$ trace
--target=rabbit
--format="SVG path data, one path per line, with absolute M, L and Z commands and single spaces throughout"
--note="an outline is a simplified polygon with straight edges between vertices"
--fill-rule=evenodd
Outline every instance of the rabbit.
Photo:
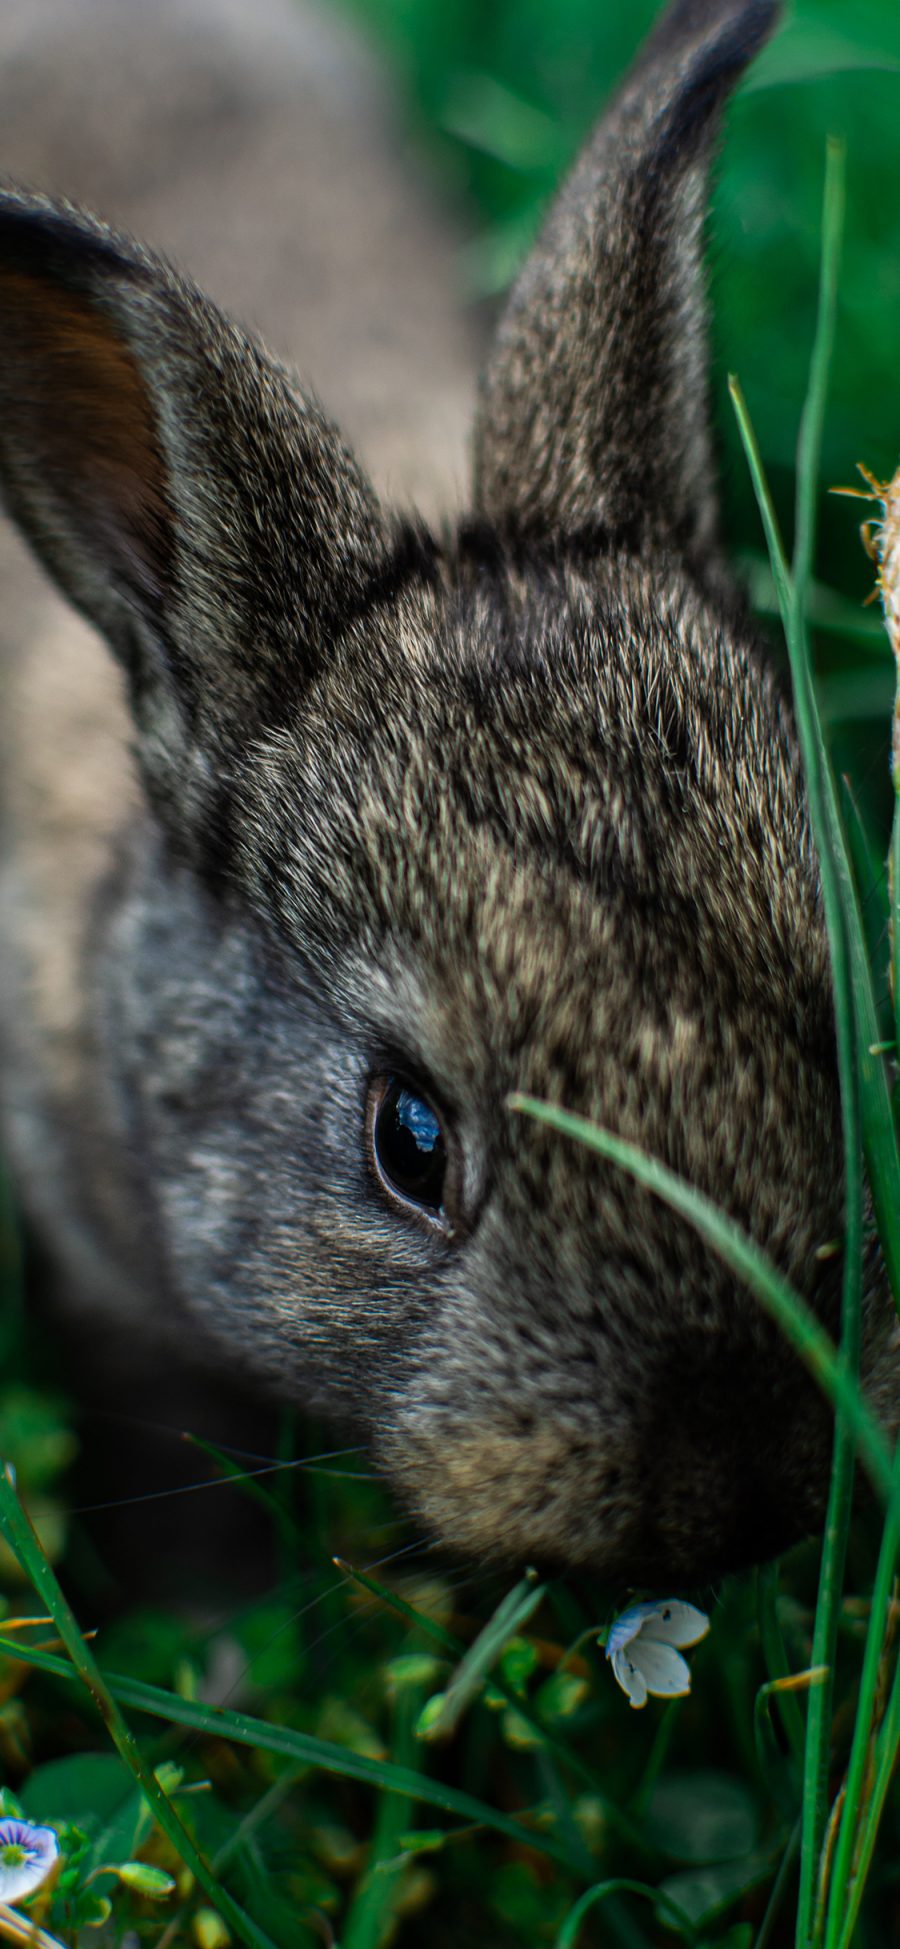
M 777 0 L 672 0 L 564 185 L 500 314 L 479 380 L 470 495 L 454 510 L 458 436 L 477 328 L 430 329 L 435 241 L 415 246 L 390 278 L 402 345 L 414 322 L 420 351 L 392 368 L 411 456 L 406 464 L 350 391 L 349 446 L 313 392 L 167 261 L 59 196 L 10 186 L 0 196 L 0 468 L 8 511 L 81 621 L 12 577 L 1 623 L 14 707 L 4 718 L 8 843 L 3 885 L 6 1136 L 25 1203 L 80 1307 L 137 1349 L 154 1337 L 354 1427 L 426 1535 L 485 1561 L 544 1563 L 647 1589 L 689 1588 L 778 1551 L 822 1522 L 832 1439 L 829 1407 L 758 1304 L 682 1219 L 617 1169 L 509 1107 L 516 1090 L 565 1106 L 638 1143 L 715 1200 L 757 1240 L 836 1334 L 840 1295 L 843 1170 L 830 970 L 816 858 L 791 712 L 720 551 L 709 418 L 702 233 L 709 160 L 727 95 L 776 22 Z M 886 1425 L 897 1423 L 898 1335 L 876 1240 L 865 1256 L 863 1379 Z M 359 164 L 353 237 L 329 229 L 355 355 L 364 359 L 369 215 L 384 179 Z M 215 222 L 266 289 L 265 187 L 252 159 L 249 207 L 229 172 Z M 284 315 L 302 352 L 303 263 L 293 253 Z M 302 182 L 279 180 L 272 195 L 300 207 Z

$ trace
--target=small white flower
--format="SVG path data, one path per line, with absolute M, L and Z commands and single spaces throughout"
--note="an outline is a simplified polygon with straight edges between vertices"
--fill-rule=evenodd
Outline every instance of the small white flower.
M 649 1694 L 670 1698 L 686 1695 L 690 1689 L 690 1670 L 680 1651 L 700 1641 L 709 1629 L 709 1618 L 697 1608 L 678 1599 L 635 1604 L 622 1612 L 611 1627 L 606 1646 L 606 1657 L 611 1659 L 616 1680 L 626 1693 L 633 1708 L 643 1708 Z
M 51 1828 L 34 1826 L 22 1819 L 8 1818 L 0 1821 L 0 1902 L 8 1906 L 14 1905 L 35 1891 L 49 1875 L 58 1857 L 59 1845 L 56 1833 Z

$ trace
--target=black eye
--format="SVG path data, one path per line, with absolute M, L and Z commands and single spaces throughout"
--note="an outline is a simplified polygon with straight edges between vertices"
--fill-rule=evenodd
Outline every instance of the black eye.
M 441 1121 L 432 1104 L 411 1085 L 395 1075 L 377 1077 L 370 1087 L 367 1121 L 372 1155 L 378 1176 L 389 1193 L 432 1219 L 444 1218 L 444 1184 L 447 1167 L 447 1148 Z

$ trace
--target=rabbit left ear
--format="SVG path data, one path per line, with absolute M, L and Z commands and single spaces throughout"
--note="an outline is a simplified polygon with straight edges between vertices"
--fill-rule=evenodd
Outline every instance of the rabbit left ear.
M 478 510 L 503 528 L 533 540 L 574 537 L 637 549 L 661 545 L 701 564 L 714 545 L 716 523 L 707 404 L 705 300 L 701 250 L 708 160 L 720 109 L 748 61 L 774 26 L 779 0 L 675 0 L 664 15 L 570 176 L 508 301 L 485 373 L 475 440 L 475 485 Z
M 329 421 L 276 364 L 165 264 L 84 214 L 40 196 L 0 190 L 0 482 L 12 514 L 65 593 L 104 632 L 128 676 L 142 772 L 157 807 L 181 836 L 190 820 L 198 778 L 220 779 L 254 736 L 294 715 L 335 639 L 381 590 L 392 566 L 393 533 L 367 479 Z

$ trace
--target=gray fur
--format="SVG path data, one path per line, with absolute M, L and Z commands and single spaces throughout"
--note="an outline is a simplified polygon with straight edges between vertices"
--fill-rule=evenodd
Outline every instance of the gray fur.
M 71 804 L 12 763 L 11 818 L 17 850 L 3 893 L 14 942 L 7 1124 L 26 1195 L 86 1306 L 209 1348 L 277 1389 L 359 1423 L 390 1477 L 433 1534 L 454 1546 L 508 1559 L 540 1557 L 657 1585 L 694 1580 L 777 1549 L 821 1520 L 830 1444 L 828 1412 L 768 1321 L 686 1225 L 619 1173 L 507 1110 L 514 1088 L 560 1102 L 643 1144 L 731 1211 L 836 1329 L 841 1261 L 818 1254 L 842 1227 L 840 1126 L 828 957 L 794 727 L 718 563 L 709 461 L 699 224 L 717 109 L 774 17 L 767 0 L 681 0 L 669 10 L 564 191 L 502 318 L 487 367 L 476 434 L 475 516 L 437 533 L 391 514 L 310 394 L 163 261 L 66 205 L 16 190 L 0 199 L 0 459 L 10 508 L 64 591 L 107 636 L 131 697 L 137 767 L 107 816 L 91 801 L 77 912 L 53 865 Z M 381 1070 L 411 1076 L 443 1110 L 457 1188 L 449 1223 L 431 1226 L 393 1208 L 375 1178 L 363 1136 L 368 1085 Z M 875 1244 L 867 1248 L 864 1371 L 885 1419 L 897 1418 L 897 1335 Z M 31 650 L 14 661 L 18 692 L 35 706 Z

